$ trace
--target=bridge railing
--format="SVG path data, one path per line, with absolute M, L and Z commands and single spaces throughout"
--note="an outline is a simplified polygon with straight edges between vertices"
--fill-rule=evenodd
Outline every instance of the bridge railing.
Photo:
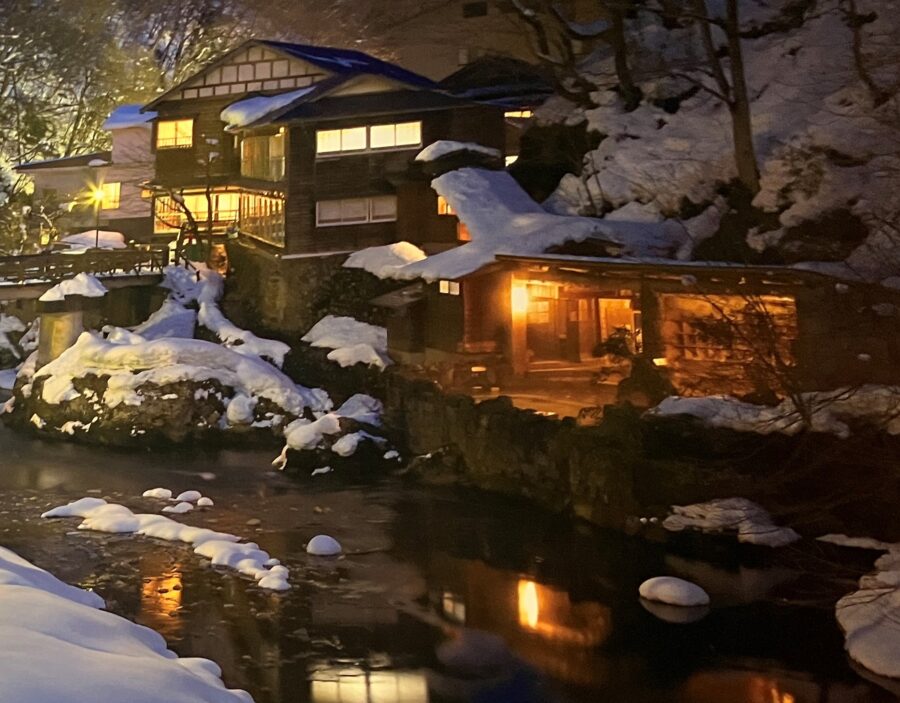
M 149 247 L 143 248 L 112 250 L 87 250 L 82 253 L 56 253 L 18 256 L 12 257 L 0 257 L 0 285 L 51 282 L 55 283 L 72 277 L 80 273 L 86 273 L 100 277 L 153 274 L 158 273 L 168 264 L 169 252 L 166 247 Z

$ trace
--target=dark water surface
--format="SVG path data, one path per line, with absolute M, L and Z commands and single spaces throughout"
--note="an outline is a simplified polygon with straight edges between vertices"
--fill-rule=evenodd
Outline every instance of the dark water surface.
M 0 428 L 0 543 L 67 581 L 97 590 L 113 611 L 158 630 L 180 655 L 210 657 L 222 667 L 227 685 L 248 689 L 259 703 L 421 703 L 452 700 L 504 703 L 540 701 L 655 703 L 877 703 L 898 699 L 851 668 L 828 602 L 852 587 L 852 576 L 824 563 L 827 579 L 791 565 L 789 551 L 777 564 L 741 561 L 728 549 L 716 553 L 674 552 L 647 540 L 589 528 L 481 493 L 411 487 L 392 478 L 370 485 L 348 485 L 333 475 L 295 482 L 270 470 L 271 451 L 125 453 L 33 440 Z M 241 535 L 257 543 L 291 568 L 292 591 L 275 595 L 232 573 L 215 569 L 185 546 L 145 539 L 76 531 L 77 520 L 40 521 L 39 514 L 50 507 L 86 495 L 98 495 L 148 513 L 158 511 L 161 503 L 138 497 L 156 485 L 179 491 L 196 488 L 217 501 L 214 508 L 175 519 Z M 695 623 L 671 624 L 645 610 L 636 595 L 641 580 L 665 573 L 694 579 L 710 591 L 714 607 Z M 304 543 L 318 532 L 336 536 L 348 554 L 336 561 L 306 557 Z M 435 650 L 465 626 L 470 634 L 456 643 L 452 665 Z M 477 632 L 499 634 L 509 649 Z

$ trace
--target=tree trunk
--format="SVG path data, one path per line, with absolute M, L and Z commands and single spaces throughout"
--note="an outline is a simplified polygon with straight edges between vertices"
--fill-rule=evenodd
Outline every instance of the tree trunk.
M 731 114 L 735 162 L 740 180 L 753 195 L 760 191 L 759 172 L 753 138 L 752 119 L 740 39 L 740 25 L 738 15 L 737 0 L 727 0 L 726 32 L 731 76 L 731 100 L 729 106 Z
M 610 42 L 614 51 L 615 69 L 626 111 L 630 112 L 638 107 L 642 98 L 640 89 L 635 85 L 628 62 L 627 45 L 625 33 L 625 26 L 623 13 L 618 10 L 612 10 Z

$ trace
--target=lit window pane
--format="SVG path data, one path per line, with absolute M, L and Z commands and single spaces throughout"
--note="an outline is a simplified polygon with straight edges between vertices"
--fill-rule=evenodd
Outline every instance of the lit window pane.
M 121 183 L 117 182 L 110 182 L 108 183 L 104 183 L 102 187 L 103 194 L 102 198 L 102 209 L 109 210 L 120 208 Z
M 193 128 L 193 119 L 187 119 L 185 120 L 168 120 L 159 122 L 157 128 L 157 147 L 161 148 L 192 147 Z
M 352 151 L 365 150 L 367 145 L 367 131 L 365 127 L 360 127 L 341 130 L 341 151 Z
M 341 151 L 341 134 L 340 130 L 326 130 L 317 132 L 317 153 L 335 153 Z
M 407 145 L 417 145 L 421 143 L 421 122 L 415 122 L 403 123 L 396 125 L 396 143 L 398 146 Z
M 362 198 L 341 201 L 341 222 L 365 222 L 368 218 L 368 204 L 366 199 Z
M 339 223 L 341 220 L 341 201 L 322 201 L 318 203 L 317 214 L 317 220 L 319 224 L 328 224 Z
M 371 198 L 371 217 L 372 221 L 393 221 L 397 219 L 397 201 L 396 196 L 381 196 Z
M 391 124 L 389 125 L 379 125 L 370 127 L 370 147 L 374 149 L 394 147 L 396 145 L 395 132 L 395 125 Z
M 439 292 L 443 294 L 449 293 L 449 286 L 450 282 L 446 280 L 439 280 Z

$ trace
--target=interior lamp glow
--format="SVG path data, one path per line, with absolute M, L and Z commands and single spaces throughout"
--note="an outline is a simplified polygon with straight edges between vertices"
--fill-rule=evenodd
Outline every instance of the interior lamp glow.
M 511 302 L 512 314 L 521 315 L 526 313 L 528 308 L 528 295 L 527 288 L 522 284 L 518 284 L 514 282 L 511 289 Z

